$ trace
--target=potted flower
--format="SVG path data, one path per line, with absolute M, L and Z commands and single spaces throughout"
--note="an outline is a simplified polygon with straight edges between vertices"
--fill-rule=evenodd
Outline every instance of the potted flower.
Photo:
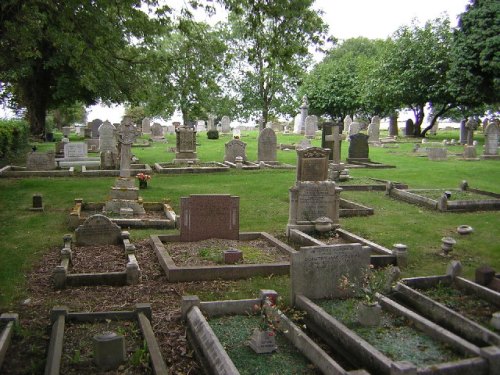
M 266 315 L 266 306 L 274 310 L 278 307 L 267 297 L 260 307 L 258 304 L 254 306 L 254 310 L 259 311 L 261 318 L 258 327 L 254 328 L 250 340 L 249 345 L 257 354 L 270 353 L 277 350 L 275 339 L 278 321 L 274 321 L 272 312 Z
M 139 181 L 139 187 L 140 189 L 144 189 L 147 188 L 147 183 L 151 178 L 151 176 L 147 174 L 141 172 L 136 175 L 136 177 Z

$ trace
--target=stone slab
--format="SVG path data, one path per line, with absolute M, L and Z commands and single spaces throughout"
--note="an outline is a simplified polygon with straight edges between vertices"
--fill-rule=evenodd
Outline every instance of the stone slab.
M 121 228 L 110 220 L 109 218 L 101 214 L 95 214 L 87 219 L 86 221 L 75 230 L 76 244 L 79 245 L 96 245 L 115 244 L 119 244 L 121 240 Z

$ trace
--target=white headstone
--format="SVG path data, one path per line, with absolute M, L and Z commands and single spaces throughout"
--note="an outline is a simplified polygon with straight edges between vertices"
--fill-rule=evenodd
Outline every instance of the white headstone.
M 117 151 L 116 133 L 116 129 L 114 125 L 112 125 L 109 121 L 105 121 L 99 128 L 99 150 L 102 152 L 109 151 L 113 152 L 113 153 Z
M 70 143 L 66 143 L 64 146 L 64 159 L 69 160 L 74 160 L 78 159 L 87 158 L 88 157 L 88 153 L 87 144 L 83 142 L 74 142 Z
M 230 119 L 228 116 L 223 116 L 221 120 L 221 129 L 222 133 L 230 133 L 231 130 L 230 125 L 231 120 Z

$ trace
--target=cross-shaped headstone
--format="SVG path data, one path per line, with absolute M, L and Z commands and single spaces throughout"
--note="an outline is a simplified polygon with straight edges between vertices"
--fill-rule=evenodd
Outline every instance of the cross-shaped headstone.
M 121 145 L 120 160 L 120 177 L 131 177 L 131 147 L 136 138 L 140 135 L 141 132 L 135 128 L 130 118 L 126 117 L 121 123 L 117 130 L 118 141 Z

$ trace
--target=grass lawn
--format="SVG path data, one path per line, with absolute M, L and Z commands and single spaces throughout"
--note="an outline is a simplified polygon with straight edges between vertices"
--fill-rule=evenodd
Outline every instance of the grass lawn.
M 500 272 L 500 213 L 495 211 L 472 213 L 441 213 L 388 198 L 383 192 L 341 192 L 341 197 L 375 208 L 374 216 L 341 219 L 341 227 L 390 248 L 395 242 L 408 245 L 410 266 L 403 272 L 403 277 L 444 273 L 448 262 L 452 259 L 460 260 L 464 266 L 465 276 L 471 278 L 477 266 L 487 263 Z M 88 202 L 105 201 L 114 182 L 113 177 L 69 178 L 0 178 L 0 235 L 2 239 L 0 270 L 0 312 L 8 309 L 25 296 L 24 273 L 49 250 L 62 246 L 63 235 L 70 232 L 67 227 L 67 217 L 75 198 L 82 198 Z M 230 194 L 240 196 L 240 231 L 267 231 L 283 240 L 288 217 L 289 202 L 288 190 L 295 182 L 295 170 L 272 170 L 242 171 L 232 170 L 226 173 L 179 175 L 154 175 L 147 190 L 140 190 L 145 201 L 169 200 L 175 211 L 179 212 L 180 197 L 202 193 Z M 370 148 L 370 160 L 397 166 L 393 169 L 350 169 L 351 176 L 360 178 L 373 177 L 406 183 L 411 188 L 457 188 L 462 180 L 466 179 L 471 187 L 500 193 L 500 162 L 491 160 L 464 161 L 453 155 L 460 152 L 461 146 L 451 146 L 449 150 L 450 158 L 446 161 L 433 162 L 412 152 L 414 140 L 408 140 L 397 148 Z M 274 289 L 288 296 L 289 277 L 270 277 L 227 283 L 227 288 L 215 290 L 200 298 L 254 298 L 259 288 Z M 175 146 L 174 135 L 167 135 L 167 143 L 155 143 L 150 147 L 134 147 L 133 152 L 142 163 L 169 162 L 176 156 L 167 149 Z M 231 139 L 228 135 L 217 140 L 207 140 L 205 132 L 198 135 L 198 156 L 201 162 L 223 161 L 224 144 Z M 248 160 L 256 160 L 258 132 L 243 132 L 241 140 L 247 143 Z M 443 258 L 438 254 L 443 236 L 452 236 L 458 240 L 450 258 Z M 45 207 L 44 213 L 28 211 L 33 193 L 42 193 Z M 162 232 L 154 229 L 131 229 L 132 241 Z M 295 165 L 296 151 L 278 151 L 278 161 Z M 463 224 L 471 225 L 475 231 L 470 236 L 458 236 L 456 227 Z M 302 136 L 290 135 L 278 135 L 278 143 L 289 144 L 298 142 Z M 454 138 L 458 140 L 458 132 L 447 131 L 431 137 L 431 141 Z M 52 143 L 38 145 L 38 150 L 54 149 Z M 347 157 L 347 143 L 343 141 L 342 160 Z M 478 132 L 475 137 L 482 145 L 484 138 Z M 319 147 L 321 139 L 314 139 L 312 144 Z M 482 147 L 478 147 L 478 154 L 482 153 Z

